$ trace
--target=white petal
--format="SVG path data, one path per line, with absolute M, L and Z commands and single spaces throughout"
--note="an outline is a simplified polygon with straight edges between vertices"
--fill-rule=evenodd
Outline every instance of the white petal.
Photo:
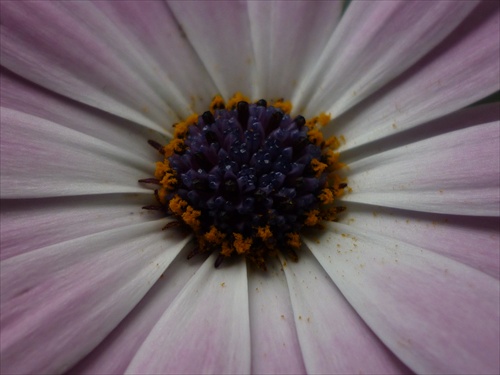
M 355 160 L 369 157 L 375 154 L 419 141 L 469 127 L 500 121 L 500 113 L 498 103 L 488 103 L 465 108 L 461 110 L 453 112 L 447 115 L 404 131 L 400 131 L 394 126 L 394 133 L 388 136 L 354 148 L 346 148 L 341 152 L 342 161 L 348 164 Z
M 300 345 L 298 340 L 288 287 L 283 270 L 277 260 L 273 258 L 267 264 L 267 273 L 260 270 L 250 270 L 248 275 L 251 340 L 252 366 L 251 374 L 301 374 L 306 373 Z
M 137 183 L 138 179 L 150 176 L 154 171 L 154 163 L 136 155 L 129 150 L 124 150 L 92 137 L 43 119 L 3 107 L 0 114 L 2 123 L 1 134 L 2 169 L 1 190 L 2 198 L 26 198 L 94 194 L 136 192 L 151 192 Z
M 343 223 L 327 225 L 328 230 L 321 235 L 308 238 L 304 241 L 347 299 L 363 319 L 384 343 L 407 365 L 416 373 L 471 374 L 495 374 L 499 367 L 500 286 L 498 280 L 454 260 L 392 238 L 383 236 L 368 230 L 359 230 Z
M 248 374 L 250 370 L 250 336 L 246 263 L 240 260 L 237 264 L 230 264 L 214 270 L 215 255 L 211 255 L 206 261 L 164 313 L 128 367 L 125 373 L 162 374 L 172 373 L 179 374 L 200 374 L 204 373 L 225 374 Z
M 189 244 L 173 261 L 154 285 L 136 306 L 104 340 L 86 357 L 74 367 L 68 371 L 68 374 L 123 374 L 139 348 L 151 333 L 154 327 L 165 311 L 184 286 L 199 268 L 203 260 L 194 258 L 188 261 L 186 257 L 193 248 Z M 155 360 L 161 361 L 165 357 L 161 356 Z
M 208 76 L 165 5 L 159 2 L 37 2 L 2 2 L 2 65 L 22 76 L 53 91 L 156 130 L 161 131 L 161 126 L 167 127 L 197 102 L 201 93 L 207 102 L 212 91 Z
M 498 90 L 500 86 L 500 62 L 499 3 L 492 0 L 481 3 L 474 11 L 445 41 L 415 65 L 381 90 L 358 105 L 341 117 L 335 119 L 334 125 L 326 131 L 344 135 L 347 141 L 343 149 L 352 148 L 414 127 L 445 115 L 468 105 Z
M 2 209 L 0 215 L 1 224 L 0 229 L 2 241 L 0 259 L 6 259 L 27 252 L 87 235 L 142 222 L 158 219 L 161 214 L 154 211 L 144 211 L 140 207 L 150 204 L 153 199 L 153 193 L 148 194 L 120 194 L 90 195 L 41 199 L 30 199 L 2 200 Z
M 249 1 L 248 7 L 253 44 L 256 58 L 257 80 L 257 87 L 256 98 L 275 99 L 279 98 L 292 99 L 291 95 L 309 70 L 316 64 L 317 58 L 321 53 L 337 24 L 340 18 L 342 1 L 276 1 L 272 2 L 260 1 Z
M 312 114 L 327 110 L 337 116 L 371 94 L 412 65 L 453 31 L 456 27 L 472 10 L 477 5 L 477 1 L 390 1 L 351 2 L 346 12 L 315 69 L 310 72 L 310 78 L 305 88 L 299 88 L 297 101 L 298 105 L 305 106 Z
M 161 129 L 161 133 L 94 108 L 69 99 L 27 81 L 9 72 L 0 72 L 1 83 L 0 88 L 0 106 L 45 119 L 101 140 L 126 150 L 133 150 L 133 154 L 138 154 L 148 157 L 158 157 L 158 153 L 145 141 L 152 139 L 163 143 L 169 133 L 167 128 Z
M 403 241 L 412 245 L 427 249 L 463 263 L 486 273 L 495 278 L 500 279 L 500 247 L 499 218 L 449 215 L 443 215 L 401 210 L 369 205 L 348 203 L 346 212 L 341 215 L 341 220 L 359 231 L 370 230 L 384 236 L 389 237 L 395 241 Z
M 186 243 L 187 239 L 171 231 L 167 233 L 161 231 L 161 222 L 151 222 L 112 230 L 65 242 L 11 258 L 1 262 L 1 315 L 2 337 L 1 344 L 2 362 L 2 373 L 17 374 L 40 373 L 59 373 L 69 368 L 94 348 L 132 309 L 152 286 Z
M 497 122 L 477 126 L 456 131 L 438 136 L 371 156 L 349 164 L 348 180 L 352 193 L 345 195 L 342 200 L 413 210 L 438 213 L 483 216 L 498 216 L 500 197 L 499 182 L 500 158 L 500 129 Z
M 255 97 L 255 85 L 256 79 L 255 58 L 252 45 L 250 21 L 246 2 L 242 1 L 171 1 L 167 3 L 174 14 L 177 21 L 195 50 L 214 82 L 219 94 L 227 99 L 239 91 L 248 96 Z
M 283 266 L 289 287 L 295 322 L 305 364 L 308 373 L 315 374 L 356 374 L 361 373 L 384 374 L 398 374 L 407 372 L 405 367 L 379 340 L 342 295 L 330 278 L 321 267 L 308 250 L 304 248 L 300 253 L 299 263 L 284 262 Z M 321 246 L 323 252 L 332 248 L 328 244 Z

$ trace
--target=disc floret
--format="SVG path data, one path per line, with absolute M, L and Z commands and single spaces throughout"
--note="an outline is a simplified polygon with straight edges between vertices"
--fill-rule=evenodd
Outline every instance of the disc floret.
M 218 251 L 217 267 L 225 258 L 238 254 L 243 255 L 265 269 L 265 259 L 279 250 L 293 259 L 297 257 L 295 251 L 301 247 L 300 232 L 304 227 L 318 226 L 324 220 L 335 220 L 337 215 L 343 208 L 334 206 L 335 199 L 340 196 L 347 185 L 335 172 L 342 167 L 335 149 L 340 143 L 335 137 L 324 141 L 320 128 L 330 121 L 329 115 L 322 114 L 307 121 L 302 116 L 290 117 L 291 103 L 280 100 L 269 104 L 263 99 L 253 103 L 238 93 L 226 103 L 219 95 L 214 98 L 208 110 L 199 116 L 195 114 L 174 126 L 174 136 L 168 144 L 163 147 L 154 141 L 149 141 L 163 156 L 163 161 L 156 163 L 155 179 L 146 179 L 141 182 L 155 181 L 160 187 L 155 191 L 155 195 L 162 208 L 178 222 L 192 230 L 197 242 L 196 253 Z

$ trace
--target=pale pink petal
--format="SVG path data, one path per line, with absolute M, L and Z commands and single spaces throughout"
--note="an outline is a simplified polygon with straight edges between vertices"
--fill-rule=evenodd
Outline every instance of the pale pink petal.
M 126 41 L 129 46 L 124 53 L 127 58 L 131 50 L 137 53 L 138 60 L 143 60 L 147 63 L 143 66 L 153 74 L 148 82 L 158 92 L 162 93 L 162 102 L 172 108 L 181 119 L 195 112 L 203 112 L 207 110 L 215 91 L 213 81 L 204 67 L 204 62 L 199 59 L 184 31 L 175 18 L 165 1 L 147 1 L 94 1 L 95 6 L 103 13 L 116 28 L 117 34 Z
M 348 164 L 356 160 L 370 157 L 375 154 L 443 134 L 470 127 L 482 124 L 492 123 L 496 121 L 500 121 L 500 111 L 498 103 L 488 103 L 465 108 L 454 112 L 426 123 L 401 132 L 397 131 L 389 136 L 382 138 L 360 146 L 343 150 L 341 154 L 342 161 Z
M 345 195 L 342 200 L 419 211 L 452 214 L 482 216 L 499 216 L 500 195 L 498 174 L 500 169 L 500 128 L 497 122 L 468 128 L 441 135 L 355 161 L 349 164 L 348 179 L 352 193 Z
M 499 360 L 500 290 L 498 280 L 488 275 L 454 260 L 416 246 L 365 229 L 361 230 L 345 224 L 335 223 L 326 226 L 326 232 L 306 239 L 307 245 L 346 298 L 362 318 L 389 349 L 416 373 L 469 374 L 490 374 L 499 372 Z
M 478 3 L 477 1 L 355 1 L 351 3 L 315 68 L 310 70 L 304 81 L 306 87 L 299 87 L 295 94 L 294 103 L 305 107 L 313 114 L 326 110 L 337 116 L 371 94 L 412 65 L 453 31 Z
M 346 223 L 359 231 L 370 230 L 396 241 L 403 241 L 412 245 L 424 248 L 458 261 L 477 269 L 498 279 L 500 278 L 500 223 L 498 217 L 483 217 L 448 215 L 440 215 L 436 214 L 402 210 L 376 206 L 363 205 L 348 203 L 346 212 L 342 214 L 342 222 Z
M 291 95 L 310 69 L 315 65 L 328 40 L 339 21 L 342 8 L 342 1 L 249 1 L 248 8 L 253 45 L 256 57 L 256 98 L 276 99 L 280 98 L 291 99 Z
M 2 175 L 1 184 L 1 198 L 27 198 L 93 194 L 133 192 L 138 193 L 151 191 L 137 183 L 138 179 L 151 176 L 154 171 L 154 163 L 146 158 L 134 154 L 132 150 L 125 150 L 44 119 L 6 108 L 2 108 L 0 113 L 2 125 L 1 130 Z
M 150 139 L 166 143 L 165 135 L 169 134 L 168 128 L 162 129 L 159 133 L 148 128 L 64 97 L 32 83 L 6 70 L 0 72 L 1 83 L 0 88 L 0 106 L 45 119 L 101 140 L 126 150 L 133 150 L 134 154 L 139 154 L 144 156 L 158 159 L 158 153 L 146 141 Z
M 296 331 L 294 316 L 289 295 L 290 292 L 281 266 L 277 259 L 271 259 L 267 264 L 267 272 L 250 268 L 248 276 L 251 340 L 252 374 L 305 374 L 306 370 Z
M 240 260 L 237 264 L 228 264 L 216 270 L 214 268 L 215 255 L 211 255 L 179 293 L 177 297 L 167 309 L 133 359 L 125 373 L 134 374 L 250 374 L 250 336 L 247 275 L 245 262 Z
M 69 368 L 99 344 L 141 299 L 152 286 L 186 243 L 187 238 L 172 231 L 166 233 L 161 231 L 162 222 L 150 222 L 112 230 L 68 241 L 11 258 L 1 262 L 1 349 L 2 355 L 1 372 L 11 374 L 46 373 L 59 373 Z
M 76 100 L 159 131 L 190 111 L 201 95 L 208 101 L 213 89 L 205 70 L 183 35 L 165 4 L 156 1 L 142 2 L 101 2 L 1 1 L 2 66 L 42 86 Z
M 91 375 L 100 374 L 123 374 L 139 348 L 151 333 L 154 327 L 164 312 L 189 280 L 199 268 L 204 259 L 196 257 L 188 261 L 186 257 L 193 248 L 189 244 L 172 262 L 154 285 L 138 304 L 105 339 L 86 357 L 74 367 L 67 372 L 67 374 L 87 374 Z M 160 362 L 164 360 L 164 355 L 154 359 Z
M 297 332 L 307 373 L 314 374 L 356 374 L 360 373 L 383 374 L 394 374 L 409 373 L 406 368 L 379 340 L 342 295 L 330 278 L 321 267 L 308 250 L 304 248 L 300 253 L 299 264 L 283 261 L 283 266 L 289 287 L 293 311 L 293 318 L 297 327 Z M 320 245 L 322 252 L 330 251 L 331 245 Z
M 90 195 L 37 199 L 24 199 L 2 200 L 2 208 L 0 214 L 0 225 L 1 242 L 0 259 L 6 259 L 27 252 L 51 245 L 91 234 L 129 225 L 158 219 L 162 214 L 157 211 L 144 211 L 140 207 L 150 204 L 154 204 L 153 193 L 144 194 L 120 194 Z
M 500 53 L 499 3 L 495 1 L 485 1 L 446 39 L 428 55 L 395 80 L 372 96 L 353 108 L 343 116 L 335 119 L 334 125 L 327 129 L 328 133 L 336 132 L 345 136 L 347 143 L 341 149 L 350 149 L 414 127 L 445 115 L 468 105 L 500 89 L 500 61 L 498 57 Z
M 256 79 L 256 57 L 253 50 L 251 35 L 251 21 L 248 14 L 247 3 L 243 1 L 169 1 L 168 4 L 181 28 L 186 35 L 214 82 L 219 94 L 226 98 L 230 97 L 238 91 L 253 98 L 257 93 L 255 85 Z

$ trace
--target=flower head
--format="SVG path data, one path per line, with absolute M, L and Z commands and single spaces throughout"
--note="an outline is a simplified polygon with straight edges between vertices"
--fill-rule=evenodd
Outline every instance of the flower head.
M 1 262 L 0 347 L 1 373 L 496 373 L 499 369 L 499 103 L 468 106 L 499 90 L 499 3 L 492 1 L 352 1 L 343 13 L 343 2 L 220 2 L 99 1 L 94 2 L 1 1 Z M 278 151 L 273 179 L 252 180 L 250 168 L 258 169 L 274 147 L 258 132 L 267 131 L 263 121 L 258 127 L 244 120 L 262 111 L 261 97 L 270 102 L 283 98 L 293 105 L 269 110 Z M 213 267 L 219 253 L 258 253 L 262 248 L 278 250 L 266 259 L 266 273 L 243 258 L 230 256 L 218 270 Z M 323 221 L 321 230 L 302 231 L 318 223 L 324 205 L 346 207 L 336 222 Z M 286 208 L 301 203 L 310 192 L 314 199 L 299 215 L 298 227 Z M 302 162 L 312 185 L 301 191 L 292 181 Z M 245 142 L 244 154 L 236 170 L 224 155 Z M 320 132 L 306 130 L 299 115 L 325 123 Z M 210 169 L 211 143 L 229 142 Z M 227 104 L 237 91 L 249 96 L 233 109 Z M 298 263 L 280 251 L 286 246 L 297 247 Z M 346 166 L 337 178 L 329 176 L 335 162 Z M 161 230 L 169 221 L 166 212 L 182 225 Z M 256 133 L 262 151 L 247 146 Z M 187 261 L 197 245 L 207 251 Z M 239 208 L 217 206 L 219 197 Z M 254 182 L 264 193 L 247 194 Z M 222 113 L 216 94 L 230 109 Z M 160 159 L 147 140 L 165 153 Z M 280 173 L 289 179 L 276 187 L 266 188 L 281 180 Z M 160 183 L 155 200 L 151 183 Z M 164 211 L 141 209 L 159 204 Z M 254 203 L 262 195 L 262 212 Z M 305 131 L 307 153 L 300 140 Z M 332 136 L 331 148 L 321 144 Z

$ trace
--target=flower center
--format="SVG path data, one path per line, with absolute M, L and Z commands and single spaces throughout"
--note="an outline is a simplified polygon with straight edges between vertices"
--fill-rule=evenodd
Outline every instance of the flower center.
M 296 251 L 301 247 L 300 232 L 304 227 L 318 227 L 323 220 L 335 220 L 338 213 L 345 209 L 334 205 L 335 198 L 341 195 L 347 185 L 335 172 L 342 166 L 334 149 L 340 144 L 335 137 L 325 140 L 320 130 L 331 118 L 324 113 L 308 121 L 302 116 L 290 117 L 291 103 L 280 100 L 269 105 L 263 99 L 251 104 L 242 94 L 237 94 L 225 104 L 221 96 L 216 96 L 207 111 L 200 116 L 194 115 L 175 125 L 174 138 L 164 147 L 154 141 L 149 142 L 163 154 L 164 160 L 156 163 L 155 179 L 139 180 L 143 182 L 160 184 L 160 188 L 154 191 L 156 198 L 167 214 L 176 218 L 165 227 L 184 225 L 191 229 L 197 241 L 197 247 L 189 258 L 198 253 L 216 251 L 220 252 L 215 265 L 219 266 L 225 258 L 239 254 L 253 261 L 264 270 L 266 258 L 280 251 L 297 261 Z

